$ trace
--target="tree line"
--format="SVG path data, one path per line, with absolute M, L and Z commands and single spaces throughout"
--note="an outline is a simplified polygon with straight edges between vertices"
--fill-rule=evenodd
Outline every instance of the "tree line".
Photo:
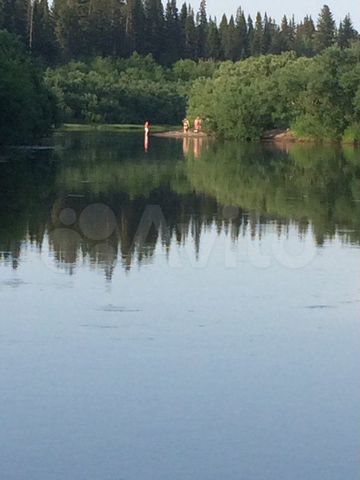
M 20 36 L 27 48 L 47 64 L 97 56 L 128 57 L 135 52 L 141 55 L 151 54 L 157 62 L 169 65 L 180 59 L 206 59 L 235 61 L 264 54 L 278 54 L 288 51 L 294 51 L 300 56 L 312 56 L 335 44 L 342 48 L 348 48 L 358 36 L 349 14 L 337 25 L 328 6 L 324 5 L 316 22 L 308 15 L 298 24 L 295 19 L 284 16 L 279 26 L 274 19 L 266 14 L 257 13 L 254 19 L 239 8 L 236 15 L 222 17 L 220 22 L 207 15 L 206 0 L 201 0 L 198 11 L 186 3 L 178 7 L 176 0 L 168 0 L 165 5 L 159 0 L 54 0 L 50 6 L 49 0 L 0 0 L 0 28 Z

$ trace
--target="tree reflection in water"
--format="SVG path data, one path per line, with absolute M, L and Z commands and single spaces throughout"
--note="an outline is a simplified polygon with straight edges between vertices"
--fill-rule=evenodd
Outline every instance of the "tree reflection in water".
M 71 273 L 79 262 L 87 262 L 94 268 L 102 268 L 109 280 L 119 262 L 126 269 L 151 261 L 158 244 L 168 252 L 172 245 L 184 245 L 190 238 L 199 254 L 201 234 L 210 228 L 230 236 L 233 241 L 250 231 L 253 240 L 265 234 L 268 225 L 285 234 L 290 225 L 296 225 L 300 236 L 305 236 L 311 227 L 318 246 L 336 236 L 347 242 L 359 244 L 359 173 L 358 150 L 350 147 L 295 145 L 281 149 L 263 145 L 214 142 L 201 139 L 168 140 L 153 138 L 151 149 L 145 154 L 141 138 L 136 134 L 64 134 L 56 136 L 56 149 L 52 152 L 25 153 L 9 151 L 0 165 L 0 261 L 17 268 L 24 248 L 31 244 L 41 250 L 47 243 L 57 266 Z

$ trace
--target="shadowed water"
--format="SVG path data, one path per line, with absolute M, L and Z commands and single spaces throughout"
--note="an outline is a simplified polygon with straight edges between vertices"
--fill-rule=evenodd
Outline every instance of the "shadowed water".
M 293 145 L 287 148 L 196 140 L 151 139 L 147 153 L 140 134 L 61 133 L 55 137 L 54 150 L 11 150 L 0 153 L 0 348 L 1 410 L 0 453 L 2 479 L 56 479 L 255 480 L 356 480 L 359 475 L 359 273 L 360 171 L 358 150 L 351 147 Z

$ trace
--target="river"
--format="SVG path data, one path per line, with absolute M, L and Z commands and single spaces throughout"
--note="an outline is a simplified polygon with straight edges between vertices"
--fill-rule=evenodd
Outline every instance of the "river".
M 0 463 L 2 480 L 355 480 L 359 477 L 360 424 L 359 420 L 360 190 L 359 152 L 352 147 L 247 145 L 200 140 L 151 139 L 147 146 L 139 133 L 57 133 L 53 150 L 9 150 L 0 155 Z

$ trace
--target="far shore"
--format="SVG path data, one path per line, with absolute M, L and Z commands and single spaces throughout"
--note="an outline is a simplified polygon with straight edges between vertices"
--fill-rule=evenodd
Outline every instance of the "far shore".
M 304 138 L 297 136 L 291 129 L 273 129 L 265 132 L 259 141 L 280 144 L 311 143 L 342 144 L 358 146 L 358 142 L 350 141 L 343 141 L 327 139 Z M 139 124 L 84 124 L 66 123 L 57 129 L 57 131 L 79 131 L 128 132 L 144 132 L 144 126 Z M 192 130 L 186 133 L 175 126 L 167 125 L 152 125 L 150 132 L 151 136 L 160 138 L 177 139 L 191 138 L 195 139 L 200 138 L 215 138 L 216 134 L 204 131 L 196 133 Z

